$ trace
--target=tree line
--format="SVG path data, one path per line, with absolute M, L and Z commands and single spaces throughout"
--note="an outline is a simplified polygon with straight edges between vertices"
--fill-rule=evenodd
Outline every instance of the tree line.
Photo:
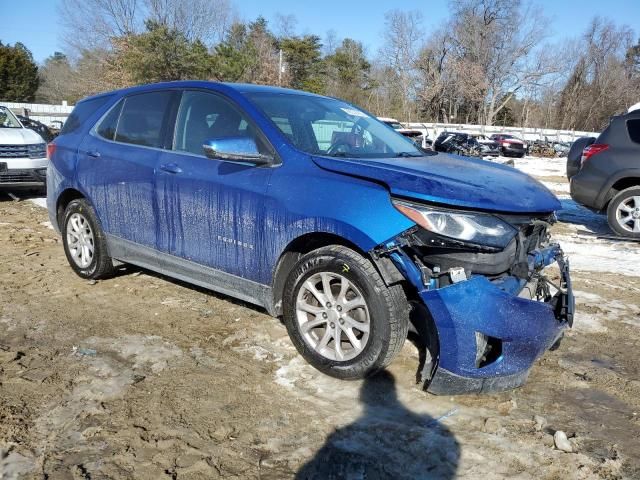
M 65 31 L 65 53 L 56 52 L 38 68 L 23 44 L 0 45 L 0 99 L 17 101 L 74 102 L 86 95 L 142 83 L 187 79 L 258 83 L 295 88 L 342 98 L 380 115 L 395 117 L 403 121 L 429 121 L 586 130 L 602 130 L 611 115 L 622 112 L 640 100 L 640 43 L 630 27 L 595 16 L 581 36 L 555 44 L 548 43 L 548 21 L 540 7 L 520 0 L 451 0 L 449 19 L 437 30 L 426 32 L 421 11 L 393 10 L 386 12 L 382 46 L 377 52 L 370 52 L 355 38 L 338 39 L 331 30 L 326 35 L 298 34 L 294 15 L 279 15 L 271 25 L 262 16 L 248 22 L 237 19 L 231 0 L 62 0 L 60 15 Z

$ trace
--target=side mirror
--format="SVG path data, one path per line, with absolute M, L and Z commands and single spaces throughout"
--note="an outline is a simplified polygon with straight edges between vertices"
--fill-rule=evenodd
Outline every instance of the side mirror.
M 250 163 L 256 165 L 267 165 L 272 163 L 273 156 L 261 154 L 254 139 L 247 137 L 226 137 L 228 138 L 210 139 L 203 144 L 203 150 L 208 158 L 243 163 Z

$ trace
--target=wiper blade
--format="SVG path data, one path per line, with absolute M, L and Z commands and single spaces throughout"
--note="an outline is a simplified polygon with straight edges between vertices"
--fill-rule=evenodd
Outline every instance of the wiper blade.
M 396 158 L 413 158 L 422 157 L 423 155 L 418 153 L 408 152 L 399 152 L 393 157 Z
M 336 153 L 328 154 L 323 154 L 330 157 L 351 158 L 361 158 L 361 157 L 355 154 L 350 153 L 346 152 L 334 152 Z

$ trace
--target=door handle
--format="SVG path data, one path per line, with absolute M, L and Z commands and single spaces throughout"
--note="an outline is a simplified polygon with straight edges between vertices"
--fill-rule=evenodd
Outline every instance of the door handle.
M 183 171 L 182 170 L 177 164 L 173 163 L 168 163 L 166 164 L 161 164 L 159 168 L 164 171 L 169 173 L 176 174 L 180 173 Z
M 87 155 L 94 158 L 98 158 L 102 155 L 96 150 L 91 150 L 87 152 Z

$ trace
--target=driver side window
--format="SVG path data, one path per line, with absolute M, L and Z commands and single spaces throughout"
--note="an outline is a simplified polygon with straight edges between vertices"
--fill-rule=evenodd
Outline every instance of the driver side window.
M 198 91 L 185 91 L 182 96 L 175 129 L 174 150 L 186 152 L 204 156 L 203 144 L 209 140 L 216 139 L 241 137 L 246 138 L 252 138 L 258 146 L 259 153 L 269 153 L 264 143 L 244 114 L 227 100 L 216 94 Z

